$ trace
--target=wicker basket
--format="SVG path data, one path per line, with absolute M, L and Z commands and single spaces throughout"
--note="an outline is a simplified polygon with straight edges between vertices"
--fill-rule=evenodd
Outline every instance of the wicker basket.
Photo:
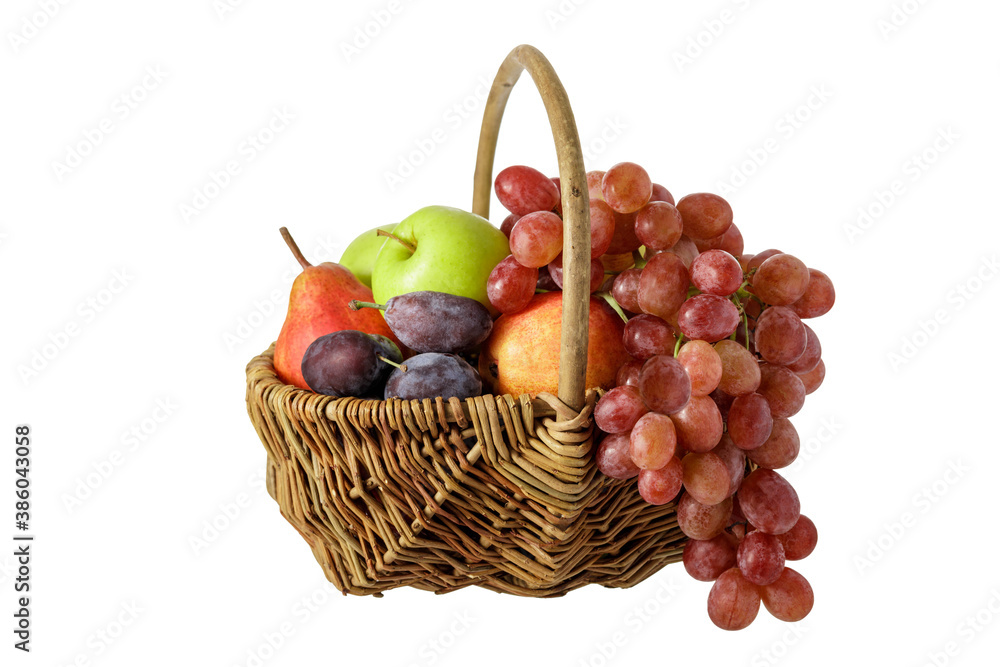
M 322 396 L 282 383 L 274 372 L 272 347 L 247 365 L 247 408 L 267 453 L 267 488 L 285 517 L 310 545 L 327 578 L 345 594 L 379 594 L 386 589 L 407 586 L 443 593 L 473 585 L 522 596 L 552 597 L 591 583 L 628 588 L 680 558 L 685 539 L 677 527 L 674 505 L 650 506 L 639 497 L 634 480 L 615 481 L 599 473 L 593 460 L 595 431 L 591 417 L 599 392 L 585 389 L 589 302 L 589 202 L 580 141 L 566 92 L 548 61 L 533 47 L 522 45 L 513 50 L 501 65 L 487 100 L 476 165 L 473 212 L 488 218 L 494 154 L 503 111 L 512 87 L 526 68 L 544 101 L 557 149 L 566 234 L 559 395 L 484 396 L 463 400 L 384 401 Z

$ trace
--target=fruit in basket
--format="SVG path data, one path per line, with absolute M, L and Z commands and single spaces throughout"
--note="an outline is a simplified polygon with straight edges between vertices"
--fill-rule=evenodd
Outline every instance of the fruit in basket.
M 385 305 L 351 300 L 349 305 L 352 310 L 364 308 L 382 309 L 387 324 L 403 345 L 418 353 L 432 352 L 453 353 L 472 351 L 486 339 L 492 328 L 493 322 L 489 312 L 481 303 L 471 298 L 440 292 L 424 290 L 391 297 Z
M 379 395 L 386 380 L 392 371 L 394 365 L 402 362 L 402 355 L 396 344 L 384 336 L 371 335 L 355 330 L 342 330 L 319 337 L 307 348 L 302 361 L 302 374 L 310 389 L 317 393 L 334 396 L 366 396 Z
M 382 246 L 372 270 L 372 292 L 376 303 L 385 303 L 392 297 L 411 292 L 428 290 L 468 297 L 478 301 L 488 308 L 492 307 L 487 297 L 486 282 L 493 268 L 510 253 L 506 235 L 483 218 L 460 209 L 442 206 L 428 206 L 417 211 L 399 223 L 392 233 L 394 237 Z
M 782 573 L 776 581 L 760 588 L 760 595 L 765 607 L 775 618 L 788 622 L 796 622 L 802 620 L 811 610 L 814 603 L 814 596 L 813 591 L 807 580 L 795 570 L 785 567 Z
M 479 369 L 485 383 L 493 393 L 519 395 L 523 393 L 536 394 L 541 392 L 556 393 L 558 388 L 558 371 L 561 341 L 562 292 L 550 292 L 534 296 L 526 308 L 516 313 L 501 315 L 494 324 L 493 331 L 482 347 L 479 362 Z M 592 297 L 590 301 L 589 324 L 588 363 L 586 373 L 586 386 L 590 388 L 602 387 L 608 389 L 614 386 L 618 369 L 630 359 L 622 340 L 624 325 L 621 319 L 605 301 Z
M 530 268 L 540 268 L 552 261 L 563 251 L 563 223 L 557 214 L 547 211 L 537 211 L 523 216 L 513 226 L 510 237 L 510 251 L 520 265 Z
M 738 568 L 734 567 L 721 574 L 710 591 L 708 601 L 708 612 L 711 619 L 719 628 L 726 630 L 738 630 L 748 627 L 757 616 L 761 602 L 761 595 L 756 586 L 745 579 Z
M 502 313 L 511 313 L 520 311 L 530 302 L 534 295 L 539 279 L 539 269 L 526 267 L 518 263 L 513 255 L 509 255 L 494 267 L 487 281 L 487 295 L 494 308 Z M 552 278 L 546 270 L 546 275 Z
M 494 190 L 500 202 L 507 210 L 516 215 L 523 216 L 539 211 L 552 211 L 560 201 L 560 193 L 554 182 L 543 173 L 528 166 L 516 165 L 506 168 L 497 174 L 494 183 Z
M 312 342 L 326 334 L 343 330 L 358 330 L 368 333 L 394 337 L 381 315 L 375 311 L 352 311 L 347 305 L 352 299 L 371 300 L 373 293 L 346 268 L 337 264 L 325 262 L 314 266 L 306 260 L 286 229 L 281 227 L 282 236 L 303 269 L 292 285 L 287 313 L 275 346 L 274 365 L 277 375 L 283 382 L 305 389 L 310 388 L 301 374 L 303 356 Z
M 376 258 L 387 237 L 378 234 L 379 231 L 392 232 L 396 225 L 388 224 L 365 231 L 352 241 L 344 251 L 340 259 L 339 263 L 350 270 L 360 282 L 370 288 L 372 269 Z
M 725 233 L 733 223 L 733 212 L 731 206 L 720 196 L 709 193 L 698 193 L 684 196 L 675 204 L 683 219 L 683 234 L 691 238 L 702 239 L 708 239 L 719 236 Z
M 460 357 L 454 354 L 436 353 L 422 353 L 409 358 L 406 363 L 393 370 L 385 384 L 384 398 L 419 399 L 440 397 L 447 399 L 454 397 L 461 399 L 478 396 L 482 393 L 482 382 L 476 370 Z
M 614 165 L 606 171 L 602 179 L 601 190 L 605 202 L 617 213 L 626 214 L 637 212 L 649 201 L 652 194 L 652 183 L 646 170 L 636 163 L 630 162 L 623 162 Z

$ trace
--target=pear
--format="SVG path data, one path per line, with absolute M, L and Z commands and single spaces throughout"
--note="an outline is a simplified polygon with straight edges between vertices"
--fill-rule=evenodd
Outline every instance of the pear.
M 286 383 L 308 390 L 301 368 L 303 356 L 311 343 L 321 336 L 341 330 L 357 330 L 365 333 L 386 336 L 398 344 L 398 340 L 389 328 L 380 312 L 370 309 L 355 311 L 347 307 L 351 300 L 372 301 L 372 291 L 358 280 L 347 268 L 332 262 L 313 265 L 307 261 L 286 228 L 282 227 L 279 231 L 303 269 L 292 285 L 287 313 L 275 347 L 274 366 L 279 379 Z

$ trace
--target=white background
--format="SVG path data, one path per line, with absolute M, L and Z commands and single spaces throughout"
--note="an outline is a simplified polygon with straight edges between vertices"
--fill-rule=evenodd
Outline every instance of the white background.
M 996 253 L 1000 244 L 995 203 L 1000 5 L 988 2 L 861 1 L 547 2 L 372 1 L 351 3 L 186 0 L 168 3 L 6 1 L 0 19 L 0 170 L 0 307 L 4 314 L 3 459 L 13 466 L 14 425 L 33 426 L 33 653 L 13 650 L 13 547 L 2 547 L 4 664 L 253 665 L 343 664 L 428 665 L 591 664 L 987 664 L 1000 649 L 1000 578 L 993 526 L 997 463 Z M 690 580 L 679 565 L 628 591 L 590 587 L 558 600 L 534 601 L 469 589 L 443 598 L 412 590 L 391 591 L 384 599 L 340 597 L 326 582 L 305 543 L 283 519 L 260 483 L 265 455 L 244 411 L 244 366 L 277 336 L 296 266 L 276 230 L 286 224 L 312 261 L 333 260 L 362 229 L 397 221 L 426 204 L 471 206 L 471 180 L 484 88 L 511 47 L 536 44 L 552 60 L 570 95 L 592 169 L 635 160 L 677 195 L 734 186 L 727 194 L 750 251 L 778 247 L 831 274 L 839 291 L 836 309 L 813 325 L 823 341 L 828 380 L 794 419 L 806 450 L 789 475 L 820 532 L 820 547 L 797 568 L 811 580 L 818 600 L 813 614 L 792 628 L 761 613 L 751 629 L 729 635 L 712 626 L 704 610 L 709 585 Z M 554 150 L 538 96 L 526 77 L 512 93 L 496 165 L 524 163 L 555 173 Z M 267 127 L 276 109 L 295 117 L 254 154 L 245 142 Z M 13 533 L 13 471 L 0 494 L 5 544 Z M 241 169 L 223 189 L 210 184 L 230 159 Z M 421 163 L 390 189 L 386 177 L 402 163 Z M 196 216 L 181 213 L 206 191 L 213 196 Z M 873 216 L 858 226 L 859 208 Z

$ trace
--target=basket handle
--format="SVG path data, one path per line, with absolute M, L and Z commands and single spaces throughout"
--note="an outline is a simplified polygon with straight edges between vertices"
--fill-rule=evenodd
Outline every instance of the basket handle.
M 573 113 L 565 90 L 550 63 L 540 51 L 529 45 L 520 45 L 511 51 L 500 66 L 486 102 L 479 143 L 474 179 L 473 212 L 488 219 L 493 180 L 492 172 L 500 125 L 510 92 L 524 70 L 529 72 L 543 101 L 552 131 L 558 160 L 564 228 L 563 255 L 563 283 L 561 337 L 558 384 L 558 397 L 578 412 L 585 404 L 587 358 L 589 335 L 589 308 L 590 228 L 589 199 L 581 145 Z

